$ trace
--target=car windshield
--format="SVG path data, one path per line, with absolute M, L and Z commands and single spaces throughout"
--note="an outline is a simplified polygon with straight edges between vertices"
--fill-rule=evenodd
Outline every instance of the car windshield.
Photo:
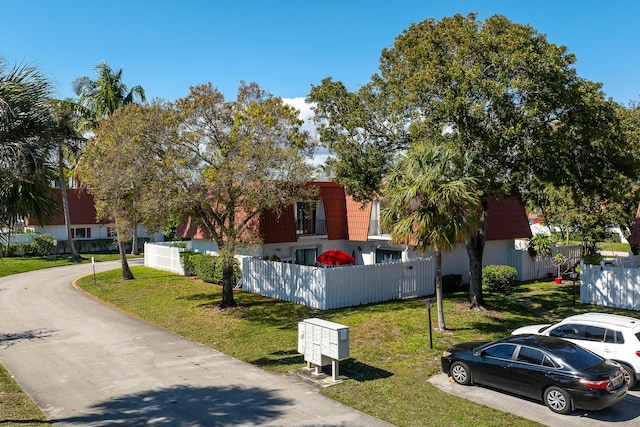
M 559 357 L 563 362 L 577 369 L 584 369 L 592 367 L 602 362 L 602 358 L 588 351 L 573 345 L 567 345 L 565 346 L 558 347 L 553 350 L 553 354 Z

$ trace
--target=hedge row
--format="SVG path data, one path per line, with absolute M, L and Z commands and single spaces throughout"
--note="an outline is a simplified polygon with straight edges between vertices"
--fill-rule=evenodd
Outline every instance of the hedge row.
M 223 272 L 222 257 L 203 254 L 192 252 L 182 252 L 181 254 L 185 270 L 202 280 L 209 283 L 222 284 Z M 234 285 L 240 280 L 242 276 L 238 260 L 234 258 L 233 260 L 234 278 Z
M 53 243 L 55 239 L 52 235 L 44 234 L 38 234 L 33 237 L 33 241 L 30 243 L 26 243 L 10 244 L 9 247 L 8 256 L 12 257 L 14 256 L 37 257 L 41 257 L 54 255 L 56 252 L 56 247 Z

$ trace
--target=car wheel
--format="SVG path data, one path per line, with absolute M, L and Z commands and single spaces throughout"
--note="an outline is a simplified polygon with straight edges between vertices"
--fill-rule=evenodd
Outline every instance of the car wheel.
M 467 385 L 471 384 L 471 373 L 468 367 L 464 363 L 458 362 L 454 362 L 450 369 L 450 374 L 456 383 L 463 385 Z
M 546 389 L 544 393 L 544 402 L 546 406 L 554 412 L 561 414 L 567 414 L 571 412 L 571 401 L 570 397 L 566 391 L 558 387 L 553 386 Z
M 635 371 L 628 365 L 623 363 L 619 363 L 623 369 L 623 376 L 626 382 L 629 389 L 630 389 L 635 386 L 636 382 Z

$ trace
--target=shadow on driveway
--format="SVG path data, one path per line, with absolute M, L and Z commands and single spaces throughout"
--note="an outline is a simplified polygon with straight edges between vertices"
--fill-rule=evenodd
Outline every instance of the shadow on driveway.
M 49 421 L 53 424 L 74 425 L 88 425 L 105 427 L 154 425 L 185 426 L 205 425 L 210 426 L 259 425 L 267 423 L 283 414 L 278 408 L 293 404 L 264 389 L 235 387 L 218 387 L 196 388 L 184 386 L 178 386 L 170 388 L 127 395 L 108 400 L 89 409 L 92 414 Z

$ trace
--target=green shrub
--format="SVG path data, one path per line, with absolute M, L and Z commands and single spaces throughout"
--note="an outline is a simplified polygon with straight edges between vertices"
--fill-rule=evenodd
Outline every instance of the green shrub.
M 222 284 L 223 272 L 222 257 L 203 254 L 192 252 L 182 252 L 181 254 L 185 270 L 202 280 L 209 283 Z M 233 262 L 234 274 L 234 284 L 240 280 L 241 276 L 241 272 L 238 260 L 234 258 Z
M 34 237 L 32 243 L 13 243 L 9 245 L 9 251 L 8 256 L 13 257 L 38 257 L 54 255 L 55 251 L 55 247 L 53 244 L 53 236 L 45 234 L 39 234 Z
M 443 293 L 449 293 L 454 292 L 462 290 L 462 275 L 458 274 L 450 274 L 442 276 Z
M 34 257 L 39 256 L 36 247 L 33 243 L 25 243 L 23 244 L 19 244 L 22 250 L 22 256 L 27 257 Z
M 527 249 L 530 256 L 535 257 L 539 255 L 544 256 L 550 255 L 552 246 L 554 242 L 552 236 L 543 233 L 532 236 L 528 241 Z
M 47 234 L 39 234 L 33 237 L 32 245 L 36 256 L 50 256 L 55 254 L 56 248 L 53 243 L 55 239 L 54 236 Z
M 6 256 L 13 257 L 19 257 L 24 256 L 25 252 L 25 246 L 27 246 L 32 247 L 31 243 L 11 243 L 9 246 L 8 255 Z
M 593 253 L 595 254 L 588 254 L 584 255 L 584 260 L 585 264 L 595 265 L 599 265 L 603 259 L 602 255 L 598 253 Z
M 517 271 L 514 267 L 503 265 L 489 265 L 483 267 L 482 280 L 484 292 L 509 294 L 512 290 L 517 276 Z

